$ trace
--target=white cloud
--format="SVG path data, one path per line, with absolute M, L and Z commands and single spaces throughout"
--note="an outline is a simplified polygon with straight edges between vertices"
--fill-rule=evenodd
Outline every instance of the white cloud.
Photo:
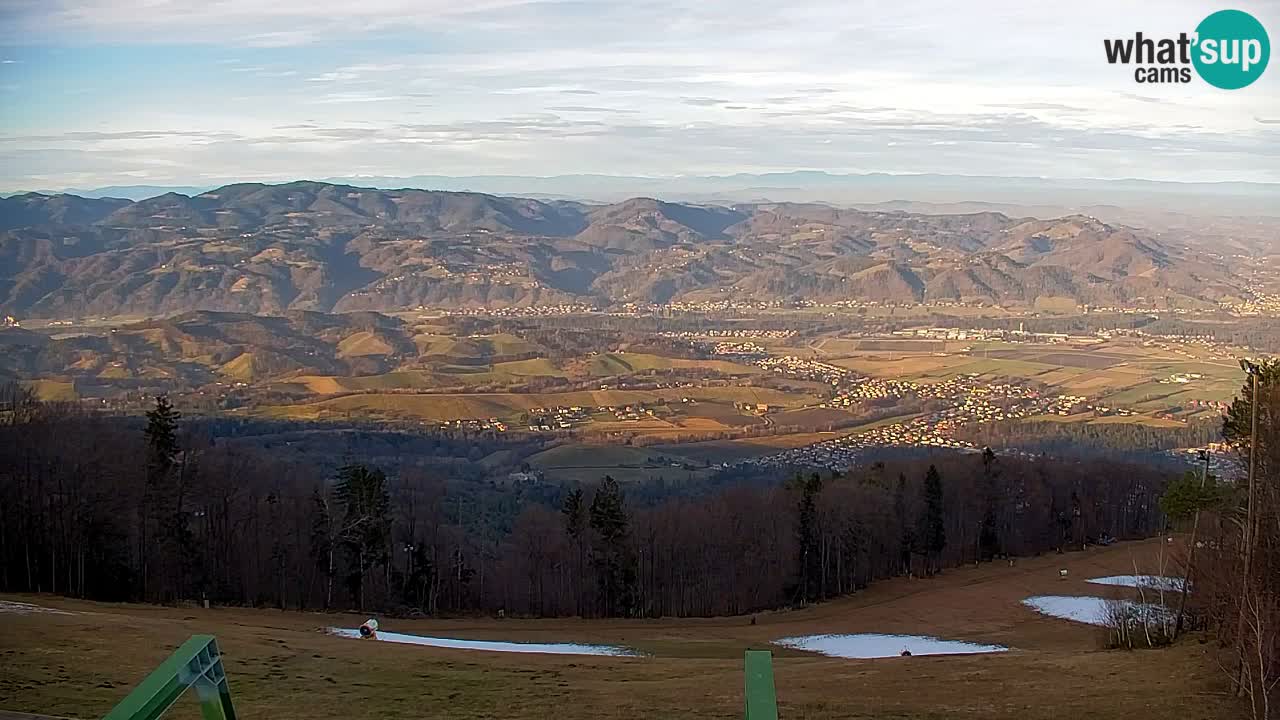
M 1102 58 L 1102 37 L 1187 30 L 1207 12 L 1199 0 L 1168 0 L 1155 15 L 1146 3 L 1076 0 L 1067 8 L 1008 0 L 966 4 L 927 0 L 886 7 L 870 0 L 812 0 L 790 4 L 761 0 L 474 0 L 366 0 L 358 3 L 296 0 L 53 0 L 16 5 L 0 0 L 0 36 L 33 37 L 72 52 L 84 43 L 187 43 L 214 46 L 231 58 L 208 63 L 209 81 L 163 91 L 114 82 L 104 108 L 27 118 L 27 126 L 51 129 L 19 132 L 6 116 L 0 146 L 9 152 L 0 181 L 22 184 L 24 177 L 49 177 L 50 157 L 68 174 L 67 157 L 112 159 L 122 170 L 153 155 L 180 180 L 214 167 L 225 176 L 349 174 L 357 164 L 371 174 L 412 174 L 423 166 L 441 172 L 670 174 L 808 168 L 849 171 L 988 173 L 1112 177 L 1137 174 L 1170 179 L 1280 179 L 1275 118 L 1280 117 L 1280 67 L 1246 91 L 1224 92 L 1204 86 L 1143 86 Z M 1271 27 L 1280 26 L 1271 4 L 1240 2 Z M 39 92 L 24 82 L 14 98 L 25 107 L 41 107 Z M 154 127 L 174 128 L 172 136 L 127 136 Z M 67 82 L 106 87 L 91 73 Z

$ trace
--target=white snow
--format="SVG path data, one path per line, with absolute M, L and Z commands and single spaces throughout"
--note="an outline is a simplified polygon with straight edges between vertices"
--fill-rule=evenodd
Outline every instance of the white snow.
M 1087 624 L 1104 626 L 1109 624 L 1110 610 L 1113 603 L 1119 602 L 1130 616 L 1145 614 L 1150 620 L 1168 612 L 1164 607 L 1149 603 L 1145 605 L 1127 600 L 1109 600 L 1104 598 L 1087 596 L 1035 596 L 1022 600 L 1023 604 L 1043 614 L 1053 617 Z
M 1117 575 L 1090 579 L 1086 582 L 1102 585 L 1130 587 L 1178 592 L 1183 588 L 1183 579 L 1176 577 L 1148 575 Z
M 388 632 L 378 630 L 376 638 L 379 641 L 447 648 L 501 652 L 606 656 L 625 657 L 639 655 L 634 651 L 623 647 L 573 643 L 543 643 L 521 642 L 486 641 L 420 636 Z M 359 629 L 330 628 L 328 632 L 341 637 L 360 639 Z
M 26 603 L 11 601 L 0 601 L 0 613 L 17 614 L 26 614 L 41 613 L 65 615 L 69 615 L 73 613 L 60 610 Z
M 861 634 L 831 634 L 789 637 L 778 640 L 773 643 L 788 648 L 813 652 L 833 657 L 859 659 L 899 657 L 905 649 L 914 656 L 989 653 L 1006 652 L 1007 647 L 941 639 L 925 636 L 865 633 Z

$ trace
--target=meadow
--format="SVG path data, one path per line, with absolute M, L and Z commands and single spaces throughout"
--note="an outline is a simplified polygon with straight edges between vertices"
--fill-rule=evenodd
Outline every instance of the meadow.
M 1085 579 L 1155 568 L 1160 540 L 953 570 L 932 579 L 895 578 L 848 597 L 804 609 L 708 619 L 380 619 L 385 631 L 468 639 L 609 644 L 634 648 L 640 658 L 502 653 L 380 643 L 333 637 L 325 627 L 355 627 L 366 617 L 260 609 L 168 607 L 85 602 L 48 596 L 0 596 L 0 602 L 30 603 L 60 612 L 4 613 L 0 629 L 0 708 L 80 718 L 100 717 L 191 633 L 217 635 L 240 717 L 288 720 L 310 718 L 449 719 L 510 718 L 740 718 L 742 713 L 742 657 L 746 648 L 772 649 L 782 718 L 982 718 L 1030 720 L 1082 717 L 1110 720 L 1165 716 L 1218 720 L 1240 717 L 1241 707 L 1224 691 L 1226 679 L 1213 661 L 1213 646 L 1191 636 L 1169 649 L 1125 652 L 1101 649 L 1101 629 L 1040 615 L 1019 603 L 1028 596 L 1122 594 L 1130 590 L 1089 585 Z M 773 640 L 798 635 L 848 632 L 903 633 L 1008 646 L 1006 653 L 857 660 L 833 658 L 771 645 Z M 167 718 L 199 717 L 189 700 Z

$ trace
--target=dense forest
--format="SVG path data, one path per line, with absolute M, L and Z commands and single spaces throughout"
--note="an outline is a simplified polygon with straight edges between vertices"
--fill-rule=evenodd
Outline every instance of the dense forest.
M 1221 440 L 1221 422 L 1196 422 L 1177 428 L 1154 427 L 1132 423 L 1063 423 L 1048 421 L 1017 420 L 973 425 L 960 428 L 956 437 L 981 446 L 996 448 L 1017 448 L 1028 452 L 1057 454 L 1096 454 L 1104 452 L 1129 453 L 1200 447 Z
M 1157 530 L 1164 519 L 1156 503 L 1167 481 L 1159 470 L 1110 462 L 1034 461 L 988 453 L 933 463 L 926 459 L 873 464 L 841 474 L 719 484 L 700 493 L 649 486 L 623 487 L 607 476 L 593 487 L 497 486 L 486 492 L 424 465 L 379 466 L 351 456 L 336 472 L 325 472 L 303 457 L 192 433 L 166 399 L 158 400 L 143 425 L 40 401 L 10 385 L 0 443 L 0 590 L 45 591 L 98 599 L 267 605 L 294 608 L 361 608 L 397 612 L 612 616 L 717 615 L 799 604 L 854 591 L 878 579 L 906 573 L 927 574 L 963 563 L 1056 550 L 1101 536 L 1140 537 Z

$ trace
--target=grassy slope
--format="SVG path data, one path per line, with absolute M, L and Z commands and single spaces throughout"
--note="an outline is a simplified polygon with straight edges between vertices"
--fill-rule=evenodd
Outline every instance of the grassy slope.
M 935 580 L 888 580 L 858 595 L 801 611 L 760 614 L 756 626 L 743 617 L 694 620 L 383 620 L 384 630 L 467 638 L 618 643 L 651 653 L 643 658 L 602 658 L 470 652 L 339 639 L 317 632 L 326 625 L 355 626 L 364 618 L 258 610 L 170 608 L 89 603 L 48 597 L 7 598 L 77 611 L 75 615 L 5 615 L 0 623 L 0 708 L 98 718 L 190 633 L 212 632 L 219 638 L 238 710 L 244 718 L 302 719 L 539 718 L 741 718 L 742 651 L 791 635 L 830 632 L 902 632 L 1006 644 L 1015 649 L 1006 654 L 853 661 L 775 649 L 775 675 L 783 718 L 977 718 L 1045 720 L 1067 717 L 1120 720 L 1142 717 L 1174 717 L 1222 720 L 1241 716 L 1242 708 L 1223 696 L 1223 677 L 1208 655 L 1213 646 L 1189 641 L 1167 651 L 1099 652 L 1097 629 L 1043 617 L 1018 604 L 1031 594 L 1098 594 L 1084 578 L 1132 571 L 1131 556 L 1148 570 L 1154 543 L 1021 560 L 1015 568 L 1000 564 L 950 571 Z M 181 713 L 165 717 L 196 717 L 187 698 Z M 1070 569 L 1070 581 L 1058 580 L 1058 567 Z

